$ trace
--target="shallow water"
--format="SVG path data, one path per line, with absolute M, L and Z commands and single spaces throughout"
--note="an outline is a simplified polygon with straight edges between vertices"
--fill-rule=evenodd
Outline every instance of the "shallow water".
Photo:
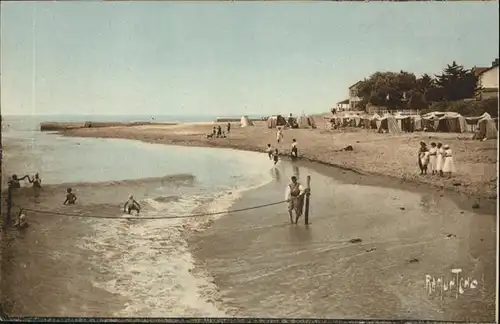
M 212 302 L 216 297 L 208 274 L 192 274 L 193 258 L 187 247 L 186 236 L 189 232 L 201 230 L 217 217 L 139 221 L 87 219 L 66 219 L 31 212 L 29 216 L 31 226 L 25 235 L 14 232 L 7 233 L 7 247 L 3 246 L 3 291 L 12 293 L 10 310 L 17 314 L 71 316 L 113 315 L 118 316 L 220 316 L 225 312 Z M 19 207 L 92 216 L 123 216 L 122 206 L 130 192 L 143 207 L 142 215 L 159 216 L 180 216 L 192 213 L 224 211 L 246 190 L 265 184 L 272 179 L 266 170 L 270 163 L 257 153 L 180 147 L 149 144 L 135 141 L 69 138 L 35 132 L 31 135 L 5 139 L 4 171 L 21 175 L 40 172 L 44 188 L 40 198 L 31 197 L 31 190 L 23 190 L 14 197 L 15 213 Z M 47 303 L 43 298 L 48 292 L 73 298 L 60 305 Z M 66 189 L 70 186 L 78 197 L 78 204 L 74 206 L 62 206 Z M 61 282 L 48 277 L 55 274 L 64 277 L 79 277 L 78 283 Z M 91 301 L 105 297 L 120 301 L 103 306 Z M 71 291 L 89 290 L 92 286 L 91 293 L 75 297 Z M 30 285 L 35 282 L 52 282 L 34 289 Z M 30 298 L 21 297 L 30 290 Z
M 282 197 L 286 183 L 292 174 L 298 173 L 303 182 L 308 174 L 312 177 L 310 226 L 289 224 L 286 206 L 272 207 L 255 212 L 246 212 L 230 215 L 219 220 L 208 230 L 191 241 L 196 254 L 213 273 L 222 297 L 228 301 L 232 315 L 242 316 L 340 318 L 361 319 L 408 319 L 494 321 L 495 299 L 496 215 L 480 215 L 459 208 L 451 198 L 430 189 L 424 193 L 384 187 L 378 187 L 342 182 L 310 168 L 283 163 L 274 173 L 275 182 L 247 193 L 235 208 L 250 206 L 265 200 L 276 200 Z M 475 289 L 465 288 L 462 295 L 455 287 L 447 292 L 441 292 L 439 288 L 430 293 L 426 290 L 426 275 L 450 280 L 455 277 L 451 269 L 462 269 L 461 277 L 479 281 Z M 350 240 L 360 238 L 361 242 L 352 244 Z

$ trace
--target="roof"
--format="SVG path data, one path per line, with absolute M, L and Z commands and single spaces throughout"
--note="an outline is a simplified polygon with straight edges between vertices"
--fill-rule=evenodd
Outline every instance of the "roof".
M 485 67 L 478 68 L 474 68 L 473 71 L 476 76 L 479 76 L 485 73 L 486 72 L 499 67 L 498 65 L 495 65 L 490 67 L 484 68 Z
M 485 71 L 489 69 L 489 67 L 473 67 L 472 69 L 472 73 L 473 72 L 475 76 L 479 76 L 481 74 Z
M 349 99 L 346 99 L 344 100 L 336 103 L 339 104 L 348 104 L 349 103 Z
M 361 80 L 357 82 L 349 87 L 348 89 L 350 89 L 356 86 L 362 82 Z

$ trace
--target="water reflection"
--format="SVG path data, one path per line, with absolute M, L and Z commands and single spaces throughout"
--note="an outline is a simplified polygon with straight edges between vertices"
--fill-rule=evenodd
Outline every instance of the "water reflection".
M 300 179 L 300 171 L 298 166 L 294 165 L 292 166 L 293 172 L 293 173 L 296 177 Z
M 275 167 L 271 169 L 271 172 L 272 176 L 276 181 L 277 182 L 281 182 L 281 174 L 278 168 Z

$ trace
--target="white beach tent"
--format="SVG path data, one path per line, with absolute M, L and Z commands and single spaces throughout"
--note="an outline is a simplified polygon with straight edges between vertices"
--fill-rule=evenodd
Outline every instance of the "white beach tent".
M 240 121 L 240 125 L 241 127 L 254 126 L 253 122 L 250 120 L 249 120 L 248 116 L 242 116 Z

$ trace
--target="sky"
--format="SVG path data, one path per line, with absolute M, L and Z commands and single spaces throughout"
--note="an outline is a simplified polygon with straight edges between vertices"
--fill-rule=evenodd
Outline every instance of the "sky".
M 409 71 L 420 75 L 424 73 L 436 74 L 453 61 L 466 67 L 489 66 L 498 55 L 498 2 L 335 3 L 331 2 L 107 2 L 48 2 L 1 2 L 1 114 L 186 115 L 226 115 L 288 113 L 308 113 L 325 112 L 348 97 L 348 87 L 377 71 Z

